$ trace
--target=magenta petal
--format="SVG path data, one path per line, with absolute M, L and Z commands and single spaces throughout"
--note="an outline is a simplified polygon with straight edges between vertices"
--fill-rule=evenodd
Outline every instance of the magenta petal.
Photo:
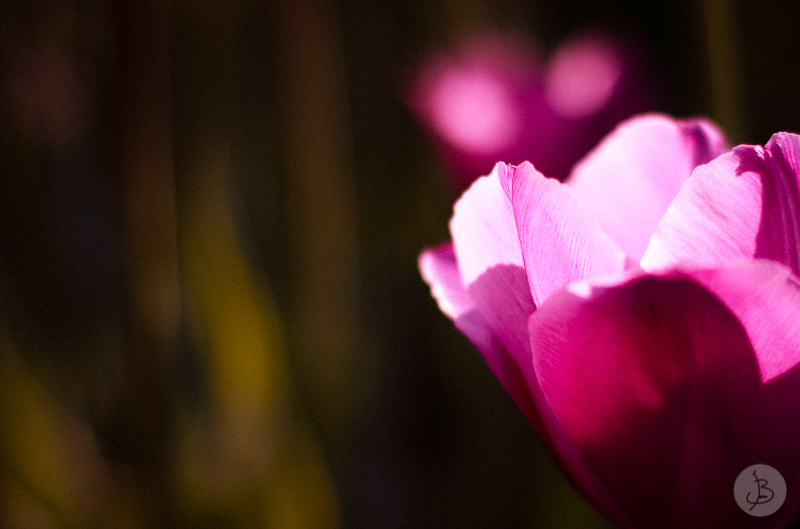
M 584 211 L 570 192 L 569 188 L 555 180 L 546 178 L 526 162 L 516 167 L 499 164 L 497 171 L 502 185 L 512 205 L 531 291 L 537 307 L 552 293 L 577 280 L 619 272 L 625 268 L 626 260 L 624 253 L 600 228 L 593 218 Z
M 800 136 L 788 133 L 778 133 L 773 135 L 764 148 L 768 154 L 769 168 L 762 174 L 763 200 L 761 211 L 761 221 L 757 238 L 755 257 L 761 257 L 782 263 L 790 267 L 796 275 L 800 274 L 800 193 L 797 188 L 800 175 Z
M 617 286 L 565 289 L 554 295 L 532 315 L 529 322 L 535 370 L 547 403 L 576 449 L 635 527 L 692 528 L 784 527 L 800 513 L 800 458 L 794 445 L 800 432 L 800 391 L 800 369 L 796 364 L 800 347 L 795 321 L 786 315 L 798 303 L 797 283 L 783 266 L 755 262 L 714 271 L 675 272 L 659 276 L 639 276 Z M 768 464 L 781 472 L 789 487 L 786 502 L 778 512 L 763 520 L 745 515 L 733 500 L 733 484 L 740 471 L 755 463 Z M 765 383 L 759 364 L 765 360 L 771 366 L 782 352 L 792 357 L 781 364 L 778 375 Z M 708 284 L 712 291 L 723 294 L 723 302 L 697 282 Z M 736 312 L 747 313 L 741 323 Z M 768 301 L 778 299 L 777 309 Z
M 760 260 L 742 262 L 722 268 L 694 272 L 693 277 L 721 300 L 741 322 L 747 333 L 755 351 L 762 382 L 768 382 L 790 370 L 800 363 L 800 326 L 797 319 L 800 314 L 800 285 L 797 278 L 789 268 L 772 261 Z
M 546 401 L 533 374 L 529 346 L 524 348 L 523 354 L 511 354 L 506 345 L 481 311 L 475 307 L 461 280 L 451 244 L 444 244 L 424 251 L 419 260 L 420 269 L 425 280 L 429 285 L 442 310 L 453 319 L 458 329 L 466 335 L 481 352 L 492 371 L 521 410 L 540 435 L 544 443 L 568 471 L 580 490 L 605 512 L 624 527 L 630 526 L 611 500 L 597 479 L 585 465 L 573 445 L 567 438 L 548 408 L 536 405 Z M 512 311 L 511 317 L 492 317 L 503 333 L 508 333 L 508 325 L 520 323 L 519 316 L 514 316 Z M 479 289 L 479 293 L 490 303 L 486 308 L 490 313 L 502 304 L 502 294 L 494 300 L 487 294 L 492 288 Z M 526 321 L 530 312 L 521 311 Z M 522 324 L 527 339 L 527 322 Z M 523 290 L 527 290 L 523 273 Z M 505 340 L 515 344 L 515 339 L 509 340 L 507 335 Z M 522 366 L 517 359 L 525 362 Z M 497 292 L 505 290 L 501 286 Z
M 796 274 L 800 273 L 800 199 L 798 195 L 798 176 L 800 137 L 794 134 L 780 133 L 773 136 L 765 148 L 758 146 L 739 146 L 708 164 L 697 168 L 665 214 L 641 262 L 643 268 L 652 270 L 669 267 L 682 262 L 689 262 L 711 267 L 733 259 L 750 258 L 766 258 L 788 265 Z
M 628 256 L 638 261 L 644 253 L 650 239 L 664 213 L 695 166 L 709 161 L 726 150 L 724 137 L 712 124 L 704 120 L 677 121 L 665 116 L 652 114 L 633 118 L 620 125 L 597 147 L 575 167 L 568 181 L 570 187 L 581 204 L 592 214 L 602 227 L 622 248 Z

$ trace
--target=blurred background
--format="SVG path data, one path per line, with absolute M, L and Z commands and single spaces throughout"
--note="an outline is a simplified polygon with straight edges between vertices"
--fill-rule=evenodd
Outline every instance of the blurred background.
M 321 1 L 232 0 L 34 0 L 0 5 L 0 526 L 27 528 L 218 528 L 425 528 L 610 527 L 570 486 L 475 349 L 438 309 L 416 267 L 420 249 L 448 240 L 447 223 L 459 192 L 498 158 L 533 157 L 559 177 L 619 119 L 643 110 L 714 117 L 733 143 L 764 143 L 778 130 L 800 131 L 800 3 L 777 0 L 631 1 L 537 0 Z M 439 76 L 474 86 L 457 68 L 467 66 L 488 91 L 468 92 L 482 110 L 462 118 L 504 125 L 519 136 L 516 143 L 482 143 L 488 136 L 453 136 L 438 119 L 441 104 L 467 108 L 436 88 Z M 594 80 L 575 106 L 563 107 L 557 72 Z M 587 35 L 598 35 L 605 44 L 559 68 L 572 43 Z M 496 85 L 510 106 L 491 119 Z M 525 111 L 551 120 L 508 123 Z

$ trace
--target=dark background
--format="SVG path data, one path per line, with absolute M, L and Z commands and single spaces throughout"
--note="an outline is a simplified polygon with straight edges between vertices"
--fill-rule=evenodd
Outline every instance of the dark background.
M 663 87 L 661 111 L 678 116 L 710 115 L 727 130 L 732 143 L 765 143 L 776 130 L 800 131 L 800 4 L 787 1 L 548 1 L 483 0 L 294 2 L 235 0 L 112 3 L 102 0 L 38 0 L 4 3 L 0 10 L 0 312 L 2 393 L 0 397 L 0 525 L 26 527 L 333 527 L 366 528 L 608 527 L 570 487 L 476 351 L 439 311 L 415 268 L 420 249 L 448 239 L 447 224 L 456 197 L 426 137 L 400 99 L 400 83 L 424 54 L 485 28 L 523 31 L 551 50 L 572 33 L 598 21 L 623 27 L 640 38 Z M 213 326 L 223 320 L 230 330 L 264 314 L 284 341 L 257 363 L 229 330 L 215 346 Z M 181 457 L 194 442 L 199 454 L 182 474 Z

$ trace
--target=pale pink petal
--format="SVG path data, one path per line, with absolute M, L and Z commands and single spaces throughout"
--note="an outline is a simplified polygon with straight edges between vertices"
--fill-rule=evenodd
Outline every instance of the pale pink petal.
M 436 299 L 441 311 L 453 320 L 470 311 L 475 309 L 475 305 L 466 290 L 456 263 L 455 257 L 451 243 L 445 243 L 433 248 L 424 250 L 418 260 L 419 269 L 424 280 L 430 287 L 432 296 Z
M 498 170 L 505 165 L 500 163 L 490 175 L 477 179 L 456 203 L 450 225 L 454 251 L 463 282 L 468 293 L 521 369 L 528 381 L 533 380 L 526 320 L 535 308 L 527 282 L 516 226 L 511 205 L 499 182 Z
M 506 291 L 501 287 L 496 290 L 500 297 L 490 301 L 485 308 L 499 328 L 500 332 L 509 333 L 510 325 L 519 324 L 520 338 L 506 339 L 510 343 L 522 348 L 523 354 L 512 355 L 485 316 L 483 311 L 476 306 L 461 279 L 452 245 L 447 243 L 423 252 L 419 259 L 419 268 L 440 308 L 473 343 L 481 352 L 492 371 L 532 425 L 541 431 L 541 418 L 534 403 L 527 377 L 531 376 L 532 370 L 528 345 L 520 346 L 517 341 L 527 338 L 527 318 L 530 313 L 528 308 L 518 314 L 505 318 L 492 315 L 493 309 L 499 307 L 501 311 L 508 314 L 508 310 L 502 309 L 504 302 L 502 295 Z M 516 358 L 520 358 L 524 363 L 524 367 L 518 364 Z M 477 292 L 482 293 L 481 288 L 476 288 Z M 483 294 L 484 303 L 488 296 Z
M 498 163 L 490 175 L 477 179 L 455 204 L 450 226 L 454 247 L 463 281 L 468 286 L 489 269 L 499 265 L 524 267 L 513 209 L 499 182 L 498 171 L 506 166 Z
M 454 250 L 460 273 L 467 292 L 519 368 L 528 384 L 535 385 L 530 356 L 530 343 L 527 331 L 527 318 L 535 309 L 525 272 L 516 226 L 511 205 L 500 184 L 497 172 L 505 164 L 499 164 L 490 175 L 476 180 L 455 205 L 454 215 L 450 224 Z
M 530 397 L 539 391 L 532 364 L 527 322 L 535 307 L 524 266 L 514 215 L 509 199 L 500 182 L 499 174 L 507 169 L 506 164 L 498 164 L 489 176 L 478 179 L 457 202 L 450 225 L 455 256 L 466 290 L 480 312 L 480 316 L 493 331 L 496 341 L 486 340 L 483 347 L 478 345 L 493 370 L 510 373 L 502 382 L 513 386 L 521 381 L 528 390 L 529 397 L 524 397 L 518 387 L 512 395 L 547 445 L 551 445 L 539 414 Z M 515 376 L 513 366 L 518 369 L 519 374 Z
M 702 266 L 712 267 L 733 259 L 750 258 L 767 258 L 786 264 L 797 274 L 800 270 L 800 201 L 798 197 L 798 153 L 800 138 L 795 134 L 781 133 L 774 135 L 766 147 L 743 145 L 696 169 L 665 214 L 641 262 L 643 268 L 651 270 L 669 267 L 682 262 L 689 262 Z
M 499 182 L 496 168 L 489 176 L 478 179 L 456 203 L 450 225 L 455 255 L 464 284 L 471 297 L 523 368 L 531 363 L 527 331 L 520 325 L 535 308 L 527 283 L 522 256 L 511 206 Z
M 743 161 L 763 157 L 763 148 L 755 146 L 741 146 L 719 157 L 707 165 L 698 167 L 666 212 L 641 260 L 641 266 L 647 270 L 671 267 L 683 262 L 712 267 L 728 261 L 754 256 L 761 214 L 762 196 L 761 175 L 756 171 L 746 170 Z
M 583 210 L 567 186 L 553 179 L 547 179 L 526 162 L 516 167 L 498 164 L 497 174 L 509 200 L 512 204 L 529 283 L 534 301 L 538 307 L 552 293 L 577 280 L 619 272 L 626 267 L 626 255 L 600 228 L 595 220 Z
M 519 288 L 509 288 L 508 276 L 514 278 L 513 269 L 505 267 L 498 276 L 491 273 L 477 280 L 473 288 L 483 301 L 478 309 L 463 285 L 451 244 L 444 244 L 427 250 L 420 257 L 420 269 L 425 280 L 429 285 L 442 310 L 453 319 L 457 327 L 469 338 L 482 354 L 492 371 L 538 433 L 546 445 L 573 479 L 577 487 L 603 511 L 623 527 L 631 527 L 597 479 L 587 467 L 549 409 L 533 372 L 529 346 L 521 347 L 519 340 L 523 337 L 528 340 L 527 319 L 532 310 L 532 300 L 522 304 L 523 310 L 517 310 L 519 303 L 514 292 Z M 521 269 L 516 275 L 516 283 L 523 291 L 527 291 L 525 276 Z M 484 311 L 491 317 L 499 333 L 484 315 Z M 517 348 L 512 355 L 506 342 Z M 520 338 L 513 336 L 522 330 Z
M 798 308 L 798 284 L 786 268 L 772 263 L 746 262 L 717 270 L 673 272 L 651 277 L 637 272 L 613 286 L 566 289 L 554 295 L 532 315 L 529 322 L 535 371 L 547 404 L 584 461 L 635 527 L 783 527 L 800 514 L 800 457 L 794 442 L 800 434 L 800 390 L 800 338 L 790 314 Z M 743 469 L 758 462 L 775 467 L 790 484 L 785 505 L 764 524 L 744 514 L 732 499 L 733 482 Z M 762 363 L 774 367 L 773 379 L 763 379 Z M 776 361 L 784 353 L 791 358 Z
M 724 137 L 712 124 L 704 120 L 677 121 L 662 115 L 651 114 L 630 119 L 619 126 L 608 136 L 574 168 L 568 181 L 570 187 L 581 204 L 593 215 L 605 232 L 609 234 L 631 258 L 637 261 L 641 258 L 664 213 L 695 166 L 709 161 L 726 150 Z

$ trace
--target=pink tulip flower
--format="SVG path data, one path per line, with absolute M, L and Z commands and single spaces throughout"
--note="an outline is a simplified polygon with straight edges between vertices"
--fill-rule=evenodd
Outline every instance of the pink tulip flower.
M 623 528 L 783 528 L 800 516 L 800 211 L 800 135 L 776 133 L 765 146 L 740 146 L 726 152 L 724 138 L 712 124 L 702 120 L 679 121 L 651 114 L 623 123 L 574 168 L 566 184 L 544 176 L 529 163 L 514 166 L 498 163 L 490 175 L 477 180 L 456 203 L 450 226 L 452 243 L 424 251 L 419 267 L 441 309 L 472 342 L 575 484 L 601 512 Z M 784 478 L 785 500 L 775 512 L 754 516 L 780 486 L 746 470 L 753 465 L 769 465 Z M 747 490 L 738 489 L 749 510 L 739 506 L 733 490 L 741 473 Z
M 542 60 L 535 44 L 519 35 L 492 33 L 474 35 L 460 42 L 451 50 L 437 52 L 420 64 L 406 90 L 405 99 L 434 141 L 438 151 L 455 180 L 456 187 L 463 190 L 477 177 L 488 172 L 497 160 L 519 163 L 527 159 L 548 175 L 563 180 L 574 163 L 590 149 L 621 120 L 634 114 L 652 109 L 655 102 L 654 90 L 641 53 L 631 42 L 607 31 L 593 30 L 578 34 L 561 45 L 546 62 Z

